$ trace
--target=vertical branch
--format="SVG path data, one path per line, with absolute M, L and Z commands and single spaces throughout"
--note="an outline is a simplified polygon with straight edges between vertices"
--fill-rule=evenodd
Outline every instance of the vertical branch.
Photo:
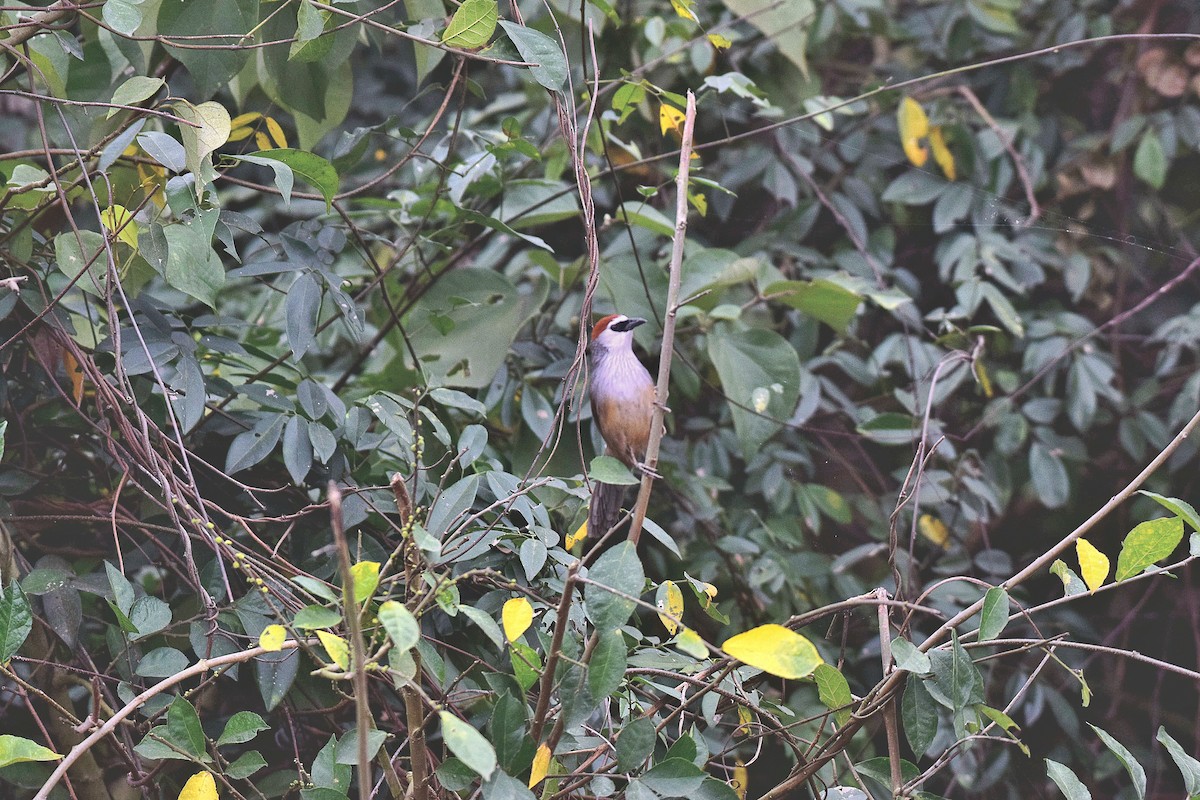
M 655 402 L 646 454 L 644 461 L 645 466 L 630 529 L 629 540 L 635 545 L 639 542 L 657 465 L 669 390 L 670 368 L 673 354 L 676 318 L 688 214 L 688 187 L 696 108 L 694 95 L 689 89 L 682 137 L 679 166 L 676 182 L 676 213 L 663 334 Z
M 576 574 L 580 565 L 577 560 L 569 567 L 558 609 L 552 641 L 548 651 L 540 682 L 537 704 L 531 725 L 531 739 L 535 742 L 540 742 L 548 710 L 554 675 L 561 650 L 562 642 L 568 622 L 571 598 L 573 593 Z
M 427 768 L 428 763 L 424 733 L 424 711 L 419 693 L 413 686 L 406 684 L 400 690 L 405 709 L 405 722 L 408 732 L 410 759 L 410 782 L 409 795 L 412 800 L 427 800 L 429 793 Z M 419 561 L 420 555 L 412 536 L 412 500 L 402 476 L 396 472 L 390 482 L 400 519 L 407 605 L 412 610 L 415 595 L 413 590 L 420 566 Z M 414 681 L 420 681 L 422 673 L 420 651 L 415 649 L 411 653 L 414 664 Z
M 371 795 L 370 762 L 368 751 L 368 731 L 374 727 L 370 713 L 365 658 L 365 648 L 362 635 L 360 613 L 356 598 L 348 545 L 344 529 L 342 509 L 342 495 L 339 487 L 331 481 L 328 488 L 331 520 L 339 562 L 342 581 L 343 604 L 351 650 L 352 683 L 356 713 L 359 800 L 369 800 Z
M 887 742 L 892 792 L 894 796 L 899 796 L 904 783 L 901 766 L 901 759 L 895 695 L 887 699 L 883 711 Z M 890 609 L 886 590 L 878 587 L 873 593 L 878 602 L 877 606 L 883 675 L 886 679 L 892 671 L 891 633 L 890 628 Z

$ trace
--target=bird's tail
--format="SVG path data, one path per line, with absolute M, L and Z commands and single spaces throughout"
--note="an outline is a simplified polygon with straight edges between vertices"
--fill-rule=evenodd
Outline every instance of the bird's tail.
M 595 482 L 594 488 L 589 507 L 588 522 L 588 531 L 589 537 L 594 539 L 604 536 L 617 522 L 620 516 L 622 502 L 625 492 L 625 486 Z

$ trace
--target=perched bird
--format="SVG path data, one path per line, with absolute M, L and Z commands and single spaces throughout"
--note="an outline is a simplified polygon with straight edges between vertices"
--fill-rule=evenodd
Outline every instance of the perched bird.
M 636 472 L 641 471 L 649 437 L 656 394 L 655 384 L 648 371 L 632 351 L 633 329 L 645 323 L 643 319 L 614 314 L 603 317 L 594 325 L 589 348 L 589 389 L 592 412 L 606 446 L 606 454 L 616 458 Z M 596 482 L 589 509 L 588 530 L 592 536 L 602 536 L 614 526 L 619 518 L 625 487 Z

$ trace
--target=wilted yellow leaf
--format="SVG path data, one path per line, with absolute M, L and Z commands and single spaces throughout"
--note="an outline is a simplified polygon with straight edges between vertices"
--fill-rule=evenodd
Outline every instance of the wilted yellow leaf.
M 254 134 L 255 144 L 259 150 L 265 150 L 274 149 L 268 137 L 265 133 L 259 131 Z
M 259 645 L 268 651 L 273 652 L 281 650 L 282 645 L 286 637 L 286 630 L 282 625 L 276 624 L 272 624 L 263 629 L 259 638 Z
M 990 375 L 982 359 L 976 359 L 973 363 L 973 370 L 982 390 L 987 398 L 991 399 L 994 395 L 994 390 Z
M 952 181 L 956 180 L 956 166 L 954 158 L 946 143 L 942 128 L 934 125 L 929 134 L 929 141 L 934 159 L 941 169 L 947 180 Z
M 740 800 L 745 800 L 747 795 L 748 783 L 748 770 L 744 763 L 740 759 L 736 759 L 735 766 L 730 784 Z
M 542 742 L 537 749 L 532 764 L 530 777 L 528 785 L 531 789 L 547 776 L 552 754 L 547 744 Z
M 660 104 L 660 124 L 661 132 L 664 136 L 670 131 L 674 131 L 677 135 L 682 136 L 682 124 L 685 118 L 685 113 L 676 108 L 665 103 Z
M 656 597 L 656 605 L 659 610 L 659 619 L 670 634 L 674 635 L 678 630 L 679 626 L 676 621 L 681 617 L 684 608 L 683 595 L 681 591 L 675 583 L 668 580 L 660 584 Z
M 363 561 L 353 565 L 350 569 L 354 599 L 356 603 L 361 604 L 372 596 L 379 583 L 380 563 L 372 561 Z
M 945 524 L 939 519 L 930 514 L 926 513 L 921 515 L 918 521 L 918 529 L 921 535 L 940 547 L 945 547 L 949 539 L 949 532 Z
M 689 192 L 687 196 L 689 202 L 701 216 L 706 216 L 708 208 L 707 198 L 702 192 Z M 692 155 L 696 155 L 694 152 Z
M 528 600 L 522 597 L 508 600 L 504 605 L 502 611 L 502 621 L 505 635 L 509 642 L 515 641 L 530 627 L 533 617 L 533 609 Z
M 691 9 L 694 4 L 694 0 L 671 0 L 671 4 L 677 15 L 683 18 L 695 22 L 699 22 L 695 14 Z
M 71 352 L 63 350 L 63 365 L 66 373 L 71 384 L 71 395 L 77 406 L 81 403 L 83 395 L 83 370 Z
M 186 782 L 178 796 L 178 800 L 217 800 L 218 796 L 215 781 L 211 773 L 207 772 L 201 772 L 194 775 Z
M 248 112 L 234 117 L 230 122 L 231 129 L 236 129 L 240 127 L 248 126 L 259 119 L 263 116 L 260 112 Z
M 316 633 L 332 662 L 344 670 L 350 670 L 350 660 L 348 643 L 340 637 L 326 631 L 318 630 Z
M 1089 590 L 1093 591 L 1103 584 L 1109 573 L 1110 563 L 1107 557 L 1084 538 L 1079 538 L 1076 542 L 1076 549 L 1080 567 L 1081 576 Z
M 248 138 L 255 133 L 252 127 L 243 126 L 232 130 L 226 142 L 237 142 Z
M 720 34 L 713 33 L 706 36 L 713 46 L 718 49 L 727 49 L 731 46 L 732 42 L 730 39 Z
M 266 117 L 265 122 L 271 138 L 278 148 L 288 148 L 287 140 L 282 128 L 276 120 L 270 117 Z
M 586 540 L 588 532 L 586 521 L 577 528 L 575 532 L 567 536 L 565 543 L 565 549 L 569 550 L 573 549 L 576 545 Z
M 815 647 L 809 640 L 786 627 L 776 624 L 766 624 L 734 636 L 724 642 L 721 647 L 731 657 L 776 676 L 791 679 L 803 678 L 811 674 L 823 661 Z
M 738 734 L 747 735 L 751 732 L 750 724 L 753 720 L 753 715 L 750 709 L 744 706 L 739 705 L 737 708 L 737 714 L 740 724 L 737 730 Z
M 100 215 L 101 222 L 105 229 L 116 234 L 117 240 L 124 242 L 136 250 L 138 246 L 138 226 L 131 213 L 123 206 L 114 204 L 114 205 L 102 211 Z
M 928 118 L 920 105 L 910 97 L 904 97 L 899 105 L 897 115 L 900 137 L 905 154 L 913 165 L 920 167 L 924 165 L 928 158 L 928 150 L 920 144 L 920 140 L 929 134 L 929 125 Z

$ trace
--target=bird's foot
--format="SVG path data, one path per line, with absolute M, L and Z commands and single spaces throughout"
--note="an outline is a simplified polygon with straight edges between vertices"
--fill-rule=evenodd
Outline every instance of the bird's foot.
M 655 469 L 650 467 L 646 464 L 638 461 L 637 465 L 639 472 L 644 475 L 648 475 L 656 480 L 662 480 L 662 475 Z

